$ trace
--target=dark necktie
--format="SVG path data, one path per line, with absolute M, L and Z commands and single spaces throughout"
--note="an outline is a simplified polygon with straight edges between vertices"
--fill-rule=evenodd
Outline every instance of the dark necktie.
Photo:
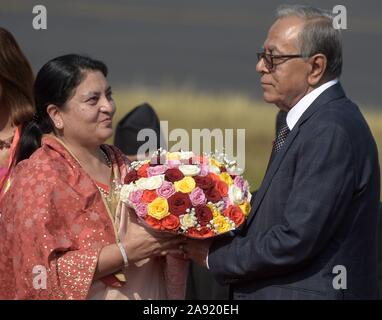
M 290 132 L 288 125 L 286 123 L 282 125 L 278 133 L 275 141 L 273 147 L 272 153 L 276 153 L 279 152 L 285 142 L 285 141 L 287 137 Z
M 274 142 L 270 158 L 266 171 L 268 171 L 269 168 L 276 155 L 280 150 L 285 142 L 285 141 L 287 137 L 290 132 L 289 128 L 286 123 L 287 122 L 283 122 L 283 124 L 281 124 L 279 129 L 277 133 L 277 136 Z

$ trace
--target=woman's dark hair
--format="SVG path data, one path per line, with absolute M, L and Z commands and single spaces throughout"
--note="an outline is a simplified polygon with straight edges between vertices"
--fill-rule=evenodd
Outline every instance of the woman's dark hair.
M 34 74 L 30 65 L 27 59 L 20 48 L 12 34 L 7 30 L 3 28 L 0 28 L 0 73 L 1 105 L 9 110 L 12 124 L 16 126 L 23 125 L 31 120 L 34 112 L 33 91 Z
M 55 58 L 46 63 L 40 70 L 37 75 L 34 86 L 34 93 L 36 112 L 33 120 L 24 129 L 20 139 L 16 163 L 28 158 L 35 150 L 41 146 L 41 138 L 43 134 L 52 132 L 54 128 L 53 123 L 47 111 L 47 107 L 51 104 L 53 104 L 60 108 L 64 108 L 66 103 L 72 96 L 75 90 L 84 78 L 86 71 L 100 71 L 106 78 L 108 71 L 106 65 L 102 62 L 88 57 L 74 54 L 70 54 Z

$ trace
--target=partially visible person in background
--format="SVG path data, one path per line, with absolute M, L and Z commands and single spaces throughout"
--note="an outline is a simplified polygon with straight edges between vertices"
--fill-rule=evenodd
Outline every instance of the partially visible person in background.
M 124 152 L 124 153 L 129 159 L 131 161 L 137 160 L 140 147 L 148 143 L 150 138 L 150 144 L 153 143 L 151 150 L 152 149 L 157 149 L 161 147 L 166 150 L 166 144 L 161 131 L 159 118 L 151 105 L 147 103 L 144 103 L 139 105 L 125 115 L 118 123 L 116 129 L 114 141 L 114 145 Z M 142 139 L 138 140 L 138 135 L 140 131 L 145 129 L 151 129 L 151 135 L 142 141 Z M 140 155 L 148 156 L 148 152 Z
M 0 198 L 10 170 L 13 165 L 21 132 L 26 123 L 32 119 L 34 113 L 33 90 L 34 75 L 31 66 L 11 33 L 4 28 L 0 28 Z

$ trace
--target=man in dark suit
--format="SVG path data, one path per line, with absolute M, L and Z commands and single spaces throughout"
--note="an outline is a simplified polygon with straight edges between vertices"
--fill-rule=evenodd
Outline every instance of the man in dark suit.
M 332 17 L 322 10 L 300 6 L 280 8 L 276 21 L 270 29 L 257 65 L 266 102 L 275 104 L 281 109 L 288 112 L 285 125 L 280 131 L 275 142 L 268 170 L 253 202 L 252 209 L 245 228 L 239 231 L 235 237 L 228 237 L 209 242 L 188 241 L 184 249 L 190 258 L 208 266 L 210 270 L 221 283 L 229 284 L 235 299 L 376 299 L 378 295 L 376 271 L 376 230 L 380 191 L 380 177 L 377 148 L 368 126 L 357 106 L 347 98 L 338 80 L 342 67 L 342 53 L 339 31 L 333 28 Z

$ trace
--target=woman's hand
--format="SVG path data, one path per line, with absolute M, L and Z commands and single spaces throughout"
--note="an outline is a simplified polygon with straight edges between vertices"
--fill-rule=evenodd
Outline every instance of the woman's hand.
M 122 242 L 126 251 L 129 261 L 134 262 L 153 256 L 165 255 L 169 252 L 177 251 L 181 244 L 185 242 L 184 238 L 167 233 L 161 233 L 149 230 L 139 223 L 135 214 L 133 213 L 129 215 L 129 222 L 127 228 L 126 235 Z

